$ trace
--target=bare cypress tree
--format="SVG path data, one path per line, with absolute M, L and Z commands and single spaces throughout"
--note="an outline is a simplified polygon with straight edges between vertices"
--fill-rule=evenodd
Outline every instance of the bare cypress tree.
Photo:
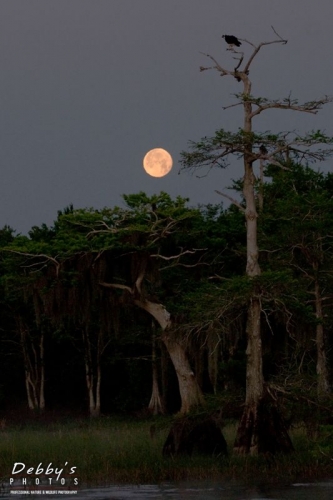
M 244 213 L 246 222 L 246 239 L 247 253 L 246 274 L 253 283 L 253 292 L 248 305 L 246 330 L 247 342 L 246 397 L 243 414 L 240 421 L 234 449 L 238 453 L 242 454 L 246 453 L 255 454 L 262 452 L 290 451 L 293 447 L 276 409 L 269 399 L 265 388 L 262 365 L 261 315 L 262 314 L 259 279 L 261 273 L 257 237 L 258 215 L 256 193 L 256 177 L 253 170 L 255 163 L 264 161 L 286 168 L 286 161 L 313 161 L 325 159 L 332 151 L 329 147 L 333 140 L 319 131 L 310 133 L 303 137 L 296 133 L 253 133 L 253 119 L 265 111 L 273 109 L 288 110 L 315 114 L 323 105 L 332 101 L 332 97 L 326 96 L 322 99 L 301 103 L 290 97 L 273 100 L 261 97 L 255 97 L 252 93 L 252 84 L 249 76 L 253 61 L 263 47 L 273 44 L 285 45 L 287 42 L 272 28 L 277 38 L 273 40 L 256 45 L 245 39 L 235 39 L 251 47 L 251 53 L 247 58 L 242 51 L 235 49 L 235 45 L 229 45 L 228 50 L 233 53 L 233 58 L 237 60 L 237 66 L 233 69 L 227 69 L 219 64 L 215 58 L 209 54 L 205 54 L 214 64 L 209 67 L 200 67 L 201 71 L 214 69 L 222 76 L 230 76 L 243 86 L 242 91 L 234 95 L 238 102 L 222 109 L 238 106 L 243 107 L 243 126 L 235 133 L 223 130 L 217 131 L 213 137 L 205 137 L 199 142 L 190 141 L 190 151 L 182 153 L 182 169 L 190 169 L 206 167 L 226 168 L 229 155 L 233 155 L 238 159 L 242 159 L 244 168 L 243 187 L 244 204 L 223 193 L 217 192 L 227 198 Z M 263 207 L 262 190 L 259 190 L 259 210 Z M 315 145 L 320 148 L 314 150 Z

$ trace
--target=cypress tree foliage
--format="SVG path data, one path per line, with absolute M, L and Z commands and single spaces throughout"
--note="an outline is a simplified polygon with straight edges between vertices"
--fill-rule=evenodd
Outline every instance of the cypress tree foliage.
M 176 268 L 180 265 L 191 268 L 200 266 L 204 249 L 192 248 L 197 246 L 197 235 L 192 233 L 194 221 L 200 217 L 200 210 L 185 208 L 186 199 L 177 198 L 174 202 L 166 193 L 150 198 L 143 193 L 124 196 L 128 207 L 97 210 L 67 210 L 60 212 L 53 228 L 33 228 L 29 238 L 17 239 L 5 249 L 6 254 L 17 260 L 18 269 L 17 281 L 27 280 L 27 294 L 34 302 L 34 317 L 37 325 L 45 317 L 55 330 L 71 332 L 72 341 L 82 349 L 90 415 L 99 415 L 101 406 L 100 396 L 102 371 L 101 361 L 112 335 L 120 328 L 119 313 L 131 304 L 150 314 L 157 320 L 163 332 L 160 336 L 168 351 L 176 370 L 182 401 L 181 411 L 186 414 L 192 406 L 202 405 L 203 396 L 187 356 L 186 345 L 178 331 L 173 330 L 174 321 L 159 297 L 159 291 L 163 282 L 162 273 Z
M 45 385 L 45 336 L 51 337 L 53 330 L 72 332 L 71 339 L 82 348 L 90 415 L 96 416 L 100 415 L 101 360 L 116 322 L 117 310 L 116 304 L 99 286 L 99 279 L 105 279 L 105 254 L 96 260 L 97 252 L 86 242 L 86 235 L 74 224 L 68 224 L 62 217 L 73 215 L 73 210 L 65 210 L 64 215 L 61 211 L 53 228 L 48 228 L 44 225 L 40 228 L 34 227 L 29 234 L 30 238 L 20 237 L 13 240 L 11 245 L 6 246 L 3 252 L 13 273 L 12 278 L 8 270 L 3 279 L 9 282 L 8 292 L 16 296 L 15 320 L 16 328 L 20 336 L 24 363 L 28 405 L 30 409 L 44 409 L 45 405 L 44 389 Z M 33 316 L 26 314 L 22 318 L 22 312 L 30 305 Z M 86 219 L 91 219 L 95 214 L 87 210 Z
M 289 162 L 288 169 L 282 171 L 271 165 L 266 169 L 266 173 L 273 180 L 265 185 L 266 209 L 263 218 L 262 244 L 265 249 L 280 248 L 279 252 L 274 259 L 269 259 L 271 267 L 289 268 L 295 279 L 302 283 L 302 288 L 305 292 L 304 302 L 313 312 L 315 319 L 312 323 L 313 339 L 311 347 L 316 346 L 317 395 L 320 399 L 331 392 L 331 387 L 328 363 L 328 349 L 326 337 L 326 333 L 329 329 L 328 315 L 331 303 L 331 292 L 333 284 L 331 277 L 332 269 L 332 236 L 333 228 L 332 175 L 314 171 L 310 168 Z M 293 218 L 286 217 L 285 213 L 293 213 Z
M 258 133 L 254 131 L 253 125 L 255 118 L 265 111 L 276 109 L 310 113 L 315 115 L 323 105 L 332 101 L 332 97 L 301 103 L 289 96 L 283 99 L 274 100 L 263 97 L 255 97 L 252 92 L 252 83 L 249 77 L 253 62 L 262 48 L 272 44 L 286 44 L 287 40 L 282 39 L 273 28 L 276 39 L 256 45 L 248 40 L 240 40 L 250 46 L 251 52 L 247 58 L 242 50 L 230 49 L 238 62 L 235 68 L 228 69 L 209 54 L 205 54 L 214 64 L 209 67 L 201 67 L 201 71 L 214 69 L 222 76 L 231 76 L 242 85 L 242 91 L 236 94 L 236 103 L 223 109 L 240 105 L 243 110 L 243 124 L 236 133 L 220 129 L 211 137 L 205 137 L 199 141 L 190 143 L 190 152 L 182 152 L 182 168 L 190 170 L 206 167 L 226 168 L 230 154 L 243 162 L 244 172 L 242 183 L 243 204 L 223 193 L 219 193 L 230 200 L 244 215 L 246 223 L 246 275 L 252 283 L 252 292 L 247 304 L 247 348 L 246 393 L 245 404 L 234 447 L 235 452 L 241 454 L 291 450 L 292 446 L 282 422 L 271 403 L 269 395 L 265 390 L 263 371 L 262 340 L 262 294 L 259 282 L 261 271 L 259 260 L 258 231 L 258 198 L 256 194 L 256 177 L 254 170 L 256 163 L 264 160 L 285 169 L 287 161 L 312 161 L 323 160 L 332 153 L 332 139 L 320 131 L 312 132 L 302 137 L 295 132 L 271 133 L 273 132 Z M 259 209 L 263 210 L 264 204 L 261 191 L 259 197 Z
M 44 356 L 45 336 L 48 326 L 42 313 L 40 298 L 34 285 L 35 283 L 21 267 L 27 258 L 22 259 L 18 252 L 2 253 L 1 260 L 0 281 L 2 301 L 1 307 L 2 315 L 2 343 L 8 347 L 6 354 L 13 359 L 18 353 L 23 366 L 24 379 L 28 406 L 30 410 L 41 411 L 45 410 L 45 361 Z M 28 238 L 14 235 L 14 231 L 5 226 L 2 232 L 0 247 L 16 246 L 16 241 L 20 241 L 22 245 L 26 245 Z
M 272 179 L 263 186 L 255 182 L 256 206 L 260 189 L 265 203 L 258 219 L 258 242 L 261 274 L 255 277 L 243 276 L 246 259 L 246 231 L 243 212 L 233 204 L 225 211 L 221 205 L 187 209 L 184 200 L 172 200 L 164 193 L 150 198 L 142 193 L 127 196 L 128 202 L 125 208 L 71 210 L 60 213 L 53 227 L 33 228 L 28 238 L 5 231 L 0 255 L 1 319 L 2 391 L 19 394 L 24 390 L 24 364 L 30 388 L 29 406 L 39 409 L 40 380 L 45 376 L 45 405 L 53 409 L 60 403 L 77 408 L 85 394 L 85 406 L 93 416 L 102 411 L 135 411 L 148 405 L 152 393 L 151 411 L 161 411 L 163 402 L 167 402 L 166 412 L 180 409 L 175 365 L 180 370 L 178 376 L 195 374 L 195 384 L 183 394 L 183 413 L 201 403 L 202 392 L 214 393 L 218 398 L 207 396 L 208 405 L 216 404 L 225 389 L 225 401 L 232 392 L 232 400 L 225 409 L 232 418 L 241 414 L 239 408 L 245 385 L 245 351 L 247 312 L 253 293 L 260 293 L 261 316 L 262 368 L 265 377 L 264 396 L 259 409 L 266 427 L 260 438 L 261 451 L 269 434 L 283 425 L 271 394 L 282 394 L 284 398 L 300 397 L 314 399 L 306 391 L 316 376 L 316 336 L 320 323 L 323 328 L 326 361 L 331 356 L 325 337 L 330 331 L 332 286 L 330 236 L 332 178 L 280 158 L 282 168 L 269 162 L 264 174 Z M 322 319 L 316 318 L 314 276 L 311 257 L 322 256 L 317 275 L 321 293 Z M 155 331 L 154 390 L 151 394 L 152 316 L 161 320 L 161 327 Z M 282 433 L 281 441 L 273 441 L 272 451 L 287 449 L 288 438 Z M 321 392 L 322 406 L 330 407 L 328 392 Z M 40 359 L 44 358 L 43 369 L 32 373 Z M 178 356 L 170 366 L 166 371 L 166 359 Z M 157 390 L 157 380 L 161 382 L 163 401 Z M 44 356 L 39 355 L 41 337 L 43 341 Z M 293 410 L 303 411 L 294 401 Z M 289 412 L 291 401 L 284 399 Z

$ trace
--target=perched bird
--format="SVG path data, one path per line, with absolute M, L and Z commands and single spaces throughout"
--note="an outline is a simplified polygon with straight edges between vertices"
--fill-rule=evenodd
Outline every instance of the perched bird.
M 264 145 L 262 144 L 259 149 L 261 154 L 264 155 L 265 155 L 269 152 L 268 151 Z
M 222 35 L 222 39 L 223 37 L 228 44 L 229 44 L 230 48 L 232 48 L 235 46 L 240 47 L 241 43 L 237 38 L 237 37 L 230 35 Z

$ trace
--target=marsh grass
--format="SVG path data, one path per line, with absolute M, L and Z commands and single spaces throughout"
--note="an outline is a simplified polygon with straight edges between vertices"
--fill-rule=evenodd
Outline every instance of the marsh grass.
M 14 462 L 23 462 L 29 467 L 35 467 L 41 462 L 45 468 L 50 462 L 57 467 L 62 467 L 67 461 L 70 466 L 76 466 L 80 483 L 98 484 L 125 483 L 155 483 L 161 481 L 174 481 L 186 479 L 236 479 L 244 481 L 310 479 L 333 476 L 333 445 L 331 437 L 333 430 L 324 428 L 318 441 L 309 442 L 302 427 L 291 432 L 296 451 L 293 455 L 281 456 L 238 457 L 231 454 L 227 457 L 212 457 L 200 456 L 169 458 L 163 457 L 161 451 L 169 430 L 171 419 L 163 418 L 152 420 L 125 420 L 110 418 L 103 418 L 94 420 L 81 420 L 49 425 L 45 428 L 35 425 L 22 429 L 11 427 L 0 433 L 0 479 L 9 478 Z M 231 452 L 236 430 L 236 424 L 229 424 L 222 430 Z M 150 430 L 153 423 L 156 430 L 152 439 Z

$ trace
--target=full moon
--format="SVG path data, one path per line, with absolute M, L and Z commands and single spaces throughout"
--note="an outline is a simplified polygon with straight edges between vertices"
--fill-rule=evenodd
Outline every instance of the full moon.
M 165 150 L 161 148 L 156 148 L 149 151 L 145 156 L 143 160 L 143 166 L 147 174 L 154 177 L 162 177 L 168 174 L 172 168 L 173 162 L 171 155 Z

